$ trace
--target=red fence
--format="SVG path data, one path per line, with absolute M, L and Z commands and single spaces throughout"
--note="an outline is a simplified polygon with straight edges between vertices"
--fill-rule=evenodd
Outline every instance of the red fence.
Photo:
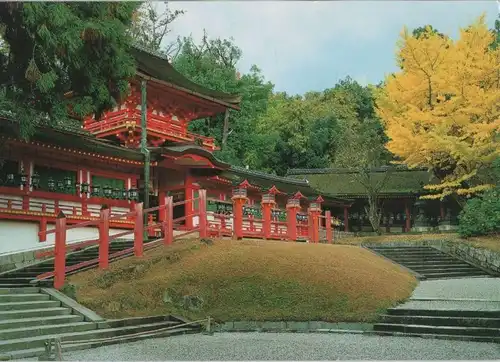
M 110 259 L 133 253 L 137 257 L 142 257 L 144 250 L 160 244 L 168 245 L 172 244 L 174 240 L 197 232 L 200 238 L 229 236 L 239 238 L 255 238 L 285 240 L 307 240 L 316 243 L 322 240 L 333 241 L 333 230 L 331 224 L 331 215 L 328 210 L 325 215 L 321 217 L 321 211 L 316 209 L 305 213 L 300 213 L 286 209 L 287 221 L 280 221 L 279 216 L 282 210 L 273 209 L 268 205 L 262 208 L 262 218 L 237 212 L 230 214 L 222 212 L 207 212 L 206 208 L 207 204 L 206 190 L 199 190 L 199 197 L 174 203 L 171 196 L 166 197 L 162 205 L 143 210 L 143 203 L 136 204 L 134 210 L 128 213 L 111 216 L 110 209 L 101 209 L 99 219 L 86 221 L 76 224 L 68 225 L 64 212 L 60 212 L 56 220 L 55 230 L 43 231 L 44 235 L 55 233 L 55 244 L 53 249 L 37 254 L 37 258 L 54 257 L 54 271 L 47 272 L 37 276 L 37 279 L 42 280 L 54 277 L 54 287 L 60 289 L 64 284 L 65 277 L 67 273 L 93 265 L 98 264 L 101 269 L 108 268 Z M 66 239 L 68 230 L 91 226 L 98 227 L 99 238 L 67 245 Z M 88 260 L 69 267 L 66 266 L 66 254 L 93 245 L 97 245 L 99 250 L 97 259 Z M 129 234 L 133 235 L 134 242 L 133 247 L 109 254 L 109 245 L 111 241 Z M 198 202 L 198 208 L 192 214 L 173 219 L 173 207 L 182 204 Z M 120 220 L 134 220 L 134 230 L 126 230 L 117 234 L 110 235 L 110 224 Z M 197 226 L 174 236 L 174 230 L 180 230 L 181 222 L 188 218 L 198 218 Z M 149 236 L 159 236 L 156 240 L 144 244 L 144 234 L 145 230 Z M 152 215 L 159 210 L 159 220 L 155 222 Z M 242 207 L 241 203 L 235 203 L 235 207 Z

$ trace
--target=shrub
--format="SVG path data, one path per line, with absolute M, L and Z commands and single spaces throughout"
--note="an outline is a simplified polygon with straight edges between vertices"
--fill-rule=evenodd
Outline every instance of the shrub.
M 461 236 L 465 237 L 485 235 L 495 233 L 500 233 L 500 188 L 498 185 L 496 188 L 486 191 L 483 195 L 470 200 L 469 200 L 459 216 L 459 226 L 458 231 Z

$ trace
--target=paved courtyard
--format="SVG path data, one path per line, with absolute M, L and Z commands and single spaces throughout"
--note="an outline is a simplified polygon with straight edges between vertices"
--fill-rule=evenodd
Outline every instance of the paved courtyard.
M 445 309 L 468 310 L 496 310 L 500 311 L 500 278 L 472 278 L 451 279 L 421 281 L 413 293 L 410 301 L 399 306 L 401 308 L 424 309 Z
M 63 354 L 64 360 L 106 360 L 110 361 L 153 360 L 473 360 L 500 360 L 500 344 L 399 337 L 387 337 L 347 334 L 312 334 L 290 333 L 217 333 L 213 336 L 199 335 L 189 335 L 158 339 L 152 339 L 126 344 L 109 346 Z

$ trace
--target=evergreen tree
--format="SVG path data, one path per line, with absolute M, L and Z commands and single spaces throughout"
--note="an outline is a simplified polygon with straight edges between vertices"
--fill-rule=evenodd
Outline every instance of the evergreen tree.
M 128 88 L 128 81 L 135 73 L 135 62 L 128 52 L 131 40 L 128 30 L 139 4 L 134 2 L 6 2 L 0 4 L 0 36 L 2 40 L 0 48 L 0 115 L 18 122 L 21 137 L 28 137 L 33 133 L 37 125 L 49 123 L 69 121 L 70 112 L 79 117 L 94 113 L 98 117 L 105 110 L 114 106 L 119 98 Z

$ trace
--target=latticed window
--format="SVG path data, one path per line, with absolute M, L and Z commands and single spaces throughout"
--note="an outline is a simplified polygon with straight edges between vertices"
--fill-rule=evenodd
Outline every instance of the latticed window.
M 39 174 L 39 190 L 55 192 L 76 195 L 76 188 L 77 172 L 75 171 L 67 170 L 56 168 L 37 165 L 35 163 L 33 172 Z

